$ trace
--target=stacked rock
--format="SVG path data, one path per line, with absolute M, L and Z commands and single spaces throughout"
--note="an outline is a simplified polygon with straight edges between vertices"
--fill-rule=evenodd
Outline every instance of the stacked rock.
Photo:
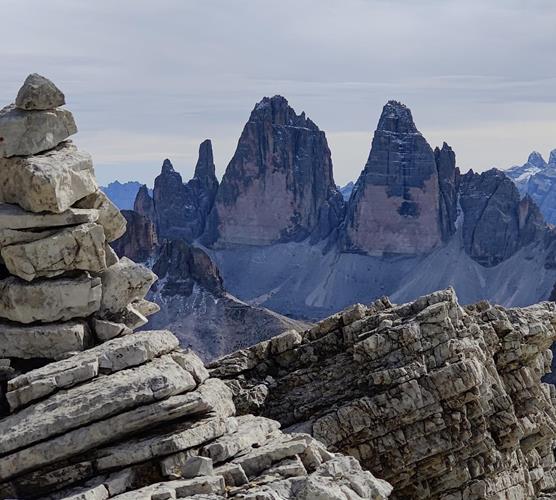
M 125 233 L 126 221 L 114 204 L 100 191 L 96 181 L 91 156 L 79 150 L 68 139 L 77 129 L 71 112 L 60 108 L 65 102 L 64 94 L 46 78 L 33 74 L 28 77 L 19 92 L 15 103 L 0 111 L 0 252 L 5 277 L 0 282 L 0 358 L 15 358 L 22 367 L 46 360 L 58 359 L 76 351 L 81 351 L 100 340 L 106 340 L 131 331 L 147 322 L 145 316 L 157 310 L 157 306 L 142 300 L 156 277 L 148 269 L 127 259 L 119 260 L 108 244 Z
M 31 74 L 20 91 L 15 104 L 0 111 L 0 249 L 5 275 L 0 283 L 0 382 L 2 386 L 0 414 L 0 499 L 48 498 L 81 500 L 194 498 L 201 499 L 385 499 L 392 487 L 362 469 L 356 459 L 328 452 L 324 446 L 306 434 L 282 434 L 276 421 L 250 415 L 236 416 L 231 392 L 223 382 L 210 376 L 194 352 L 181 350 L 177 338 L 168 331 L 132 332 L 158 307 L 143 298 L 156 277 L 150 270 L 127 259 L 118 260 L 108 244 L 125 230 L 124 219 L 110 201 L 98 190 L 90 158 L 65 139 L 77 130 L 70 112 L 57 108 L 65 103 L 63 94 L 47 79 Z

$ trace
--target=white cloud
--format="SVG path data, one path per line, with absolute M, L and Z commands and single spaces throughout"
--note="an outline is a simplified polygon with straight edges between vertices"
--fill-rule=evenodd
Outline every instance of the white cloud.
M 417 124 L 433 145 L 444 139 L 455 147 L 461 165 L 483 167 L 521 162 L 531 149 L 556 148 L 556 137 L 551 138 L 556 122 L 556 39 L 553 34 L 556 4 L 553 0 L 359 0 L 233 0 L 130 0 L 82 2 L 71 0 L 2 0 L 0 102 L 10 102 L 26 74 L 35 70 L 49 76 L 66 91 L 69 107 L 75 112 L 80 130 L 79 141 L 94 152 L 98 173 L 103 177 L 152 179 L 159 171 L 161 159 L 167 156 L 186 174 L 195 162 L 198 141 L 212 137 L 220 173 L 229 161 L 242 128 L 255 102 L 265 95 L 284 94 L 299 113 L 303 109 L 329 136 L 338 181 L 350 180 L 359 173 L 368 154 L 369 139 L 385 101 L 394 97 L 411 106 Z

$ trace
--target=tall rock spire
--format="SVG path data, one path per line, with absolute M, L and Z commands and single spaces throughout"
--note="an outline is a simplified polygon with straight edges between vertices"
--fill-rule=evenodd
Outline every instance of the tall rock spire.
M 227 168 L 217 195 L 215 205 L 211 213 L 205 241 L 210 244 L 223 245 L 233 244 L 266 245 L 277 242 L 298 241 L 310 237 L 313 242 L 327 237 L 340 223 L 344 212 L 344 202 L 334 182 L 330 152 L 325 135 L 303 112 L 298 116 L 281 95 L 270 98 L 266 97 L 255 106 L 241 136 L 235 153 Z
M 458 194 L 460 178 L 460 173 L 456 165 L 455 153 L 449 145 L 444 142 L 442 148 L 435 148 L 434 154 L 438 173 L 440 195 L 439 204 L 440 202 L 439 210 L 440 226 L 443 241 L 447 241 L 456 231 L 456 227 L 455 223 L 457 218 Z
M 389 101 L 384 107 L 373 139 L 368 161 L 357 183 L 349 204 L 344 236 L 344 250 L 376 255 L 389 254 L 417 254 L 429 251 L 443 240 L 443 231 L 440 219 L 440 199 L 439 176 L 434 152 L 414 124 L 411 112 L 406 106 L 396 101 Z M 446 153 L 442 160 L 451 161 Z
M 212 207 L 218 187 L 218 181 L 215 174 L 215 167 L 213 159 L 212 145 L 210 140 L 204 140 L 199 147 L 199 155 L 195 170 L 195 175 L 191 180 L 184 184 L 181 175 L 175 171 L 169 159 L 165 160 L 162 166 L 161 173 L 155 180 L 153 193 L 154 205 L 154 216 L 159 238 L 164 239 L 170 238 L 181 239 L 191 242 L 200 236 L 204 230 L 207 216 Z M 136 199 L 136 204 L 141 200 Z M 145 198 L 144 192 L 141 197 Z
M 147 218 L 154 222 L 155 218 L 155 214 L 154 201 L 150 194 L 147 186 L 143 184 L 139 189 L 136 196 L 134 203 L 133 210 L 142 216 Z
M 212 180 L 216 178 L 215 173 L 215 166 L 213 156 L 212 144 L 210 139 L 206 139 L 200 144 L 197 164 L 196 164 L 194 176 L 195 178 Z

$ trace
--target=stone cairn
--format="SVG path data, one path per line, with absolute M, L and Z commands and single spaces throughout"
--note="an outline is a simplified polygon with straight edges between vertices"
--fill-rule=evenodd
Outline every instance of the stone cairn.
M 178 339 L 168 331 L 145 331 L 133 333 L 158 306 L 143 299 L 156 277 L 149 269 L 126 258 L 119 260 L 108 244 L 125 232 L 125 219 L 99 189 L 95 179 L 91 158 L 66 139 L 77 131 L 71 112 L 60 108 L 66 100 L 55 84 L 35 73 L 27 78 L 14 103 L 0 111 L 0 247 L 2 276 L 0 282 L 0 499 L 36 498 L 98 500 L 110 498 L 162 500 L 175 498 L 218 499 L 382 499 L 388 496 L 392 487 L 362 469 L 356 459 L 327 452 L 326 448 L 307 434 L 282 434 L 276 421 L 250 415 L 236 417 L 231 391 L 218 378 L 212 378 L 194 352 L 179 349 Z

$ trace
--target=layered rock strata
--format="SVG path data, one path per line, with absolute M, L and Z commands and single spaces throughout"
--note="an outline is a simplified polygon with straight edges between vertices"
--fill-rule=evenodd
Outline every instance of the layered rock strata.
M 221 380 L 210 377 L 201 360 L 191 351 L 180 349 L 177 337 L 165 330 L 133 333 L 133 329 L 145 324 L 158 307 L 143 298 L 157 277 L 148 269 L 126 258 L 119 259 L 107 243 L 120 233 L 126 221 L 96 189 L 82 196 L 69 184 L 60 198 L 76 200 L 64 210 L 51 203 L 52 198 L 27 192 L 28 185 L 22 185 L 20 200 L 33 199 L 33 206 L 0 205 L 0 229 L 2 233 L 2 256 L 11 275 L 0 281 L 0 499 L 10 499 L 159 500 L 175 498 L 220 499 L 387 499 L 392 487 L 363 469 L 355 459 L 332 453 L 312 437 L 299 433 L 285 435 L 276 421 L 252 415 L 236 416 L 231 392 Z M 20 90 L 21 113 L 31 112 L 59 99 L 48 97 L 55 87 L 45 78 L 31 75 L 25 83 L 34 87 Z M 56 185 L 57 163 L 45 152 L 47 168 L 35 171 L 41 183 Z M 30 144 L 47 144 L 34 127 L 24 133 Z
M 550 372 L 552 356 L 550 347 L 556 338 L 556 307 L 554 303 L 543 303 L 521 309 L 507 309 L 484 302 L 463 308 L 458 303 L 454 292 L 450 289 L 425 296 L 411 303 L 396 306 L 384 298 L 368 306 L 358 304 L 330 317 L 303 333 L 291 332 L 223 358 L 212 365 L 211 375 L 225 378 L 234 395 L 236 406 L 242 412 L 251 412 L 280 421 L 289 431 L 308 432 L 334 450 L 355 456 L 368 470 L 394 484 L 392 499 L 532 499 L 550 495 L 556 487 L 554 452 L 556 433 L 555 387 L 541 382 L 543 375 Z

